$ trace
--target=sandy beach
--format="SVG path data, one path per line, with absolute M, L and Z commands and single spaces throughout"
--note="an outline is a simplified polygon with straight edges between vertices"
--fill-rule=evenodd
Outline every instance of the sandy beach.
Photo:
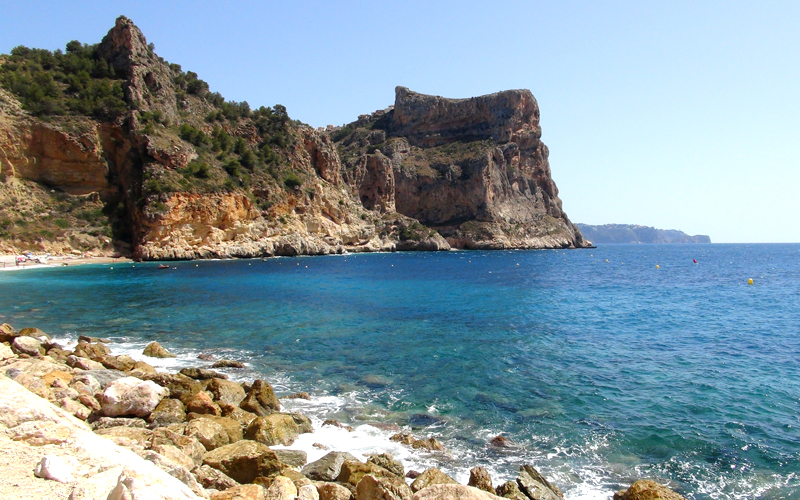
M 0 256 L 0 272 L 5 271 L 11 271 L 27 269 L 32 269 L 56 267 L 69 266 L 85 264 L 94 264 L 115 263 L 132 262 L 131 259 L 124 257 L 115 258 L 109 257 L 90 257 L 68 256 L 52 256 L 45 265 L 34 261 L 30 261 L 22 262 L 16 266 L 16 259 L 17 255 L 11 254 L 4 254 Z

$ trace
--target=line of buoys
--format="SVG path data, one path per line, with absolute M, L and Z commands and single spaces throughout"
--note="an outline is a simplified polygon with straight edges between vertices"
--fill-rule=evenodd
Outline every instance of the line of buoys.
M 749 278 L 747 282 L 749 286 L 754 284 L 754 280 L 751 278 Z

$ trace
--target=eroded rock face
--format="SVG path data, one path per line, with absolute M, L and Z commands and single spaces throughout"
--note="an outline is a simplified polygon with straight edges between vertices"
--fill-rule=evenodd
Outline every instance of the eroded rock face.
M 364 206 L 384 210 L 388 200 L 393 200 L 398 212 L 437 230 L 453 247 L 478 249 L 577 247 L 587 246 L 580 233 L 563 212 L 557 189 L 552 179 L 548 159 L 549 151 L 541 141 L 538 104 L 529 90 L 513 90 L 467 99 L 450 99 L 416 93 L 398 86 L 393 110 L 355 123 L 356 130 L 339 143 L 344 158 L 345 178 L 358 192 Z M 376 132 L 381 132 L 385 135 L 374 140 Z M 393 186 L 393 196 L 384 192 Z

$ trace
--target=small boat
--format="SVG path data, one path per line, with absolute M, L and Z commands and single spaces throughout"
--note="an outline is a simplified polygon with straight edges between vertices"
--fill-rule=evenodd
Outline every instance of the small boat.
M 158 269 L 169 269 L 170 267 L 169 265 L 165 265 L 163 264 L 158 266 Z

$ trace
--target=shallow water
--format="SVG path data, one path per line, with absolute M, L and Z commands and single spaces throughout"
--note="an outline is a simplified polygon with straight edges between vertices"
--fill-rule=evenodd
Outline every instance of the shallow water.
M 694 499 L 800 498 L 800 413 L 800 245 L 611 245 L 592 250 L 370 254 L 256 260 L 172 263 L 178 269 L 158 270 L 155 264 L 119 264 L 36 270 L 0 274 L 0 314 L 15 327 L 36 326 L 60 338 L 73 341 L 79 334 L 112 337 L 119 343 L 114 352 L 140 353 L 147 341 L 158 340 L 181 357 L 160 363 L 164 369 L 203 364 L 195 359 L 200 351 L 249 362 L 239 378 L 265 377 L 282 393 L 309 391 L 315 400 L 285 402 L 314 416 L 317 424 L 331 417 L 357 427 L 354 433 L 326 427 L 304 437 L 294 446 L 309 450 L 311 459 L 325 453 L 311 446 L 315 441 L 360 453 L 388 449 L 417 471 L 435 464 L 465 483 L 471 466 L 482 465 L 491 470 L 495 483 L 513 478 L 520 463 L 531 463 L 563 489 L 568 498 L 606 498 L 639 477 L 656 478 Z M 387 439 L 393 432 L 370 424 L 396 424 L 421 436 L 436 435 L 449 450 L 449 457 L 417 455 Z M 508 451 L 486 445 L 501 432 L 518 446 Z

